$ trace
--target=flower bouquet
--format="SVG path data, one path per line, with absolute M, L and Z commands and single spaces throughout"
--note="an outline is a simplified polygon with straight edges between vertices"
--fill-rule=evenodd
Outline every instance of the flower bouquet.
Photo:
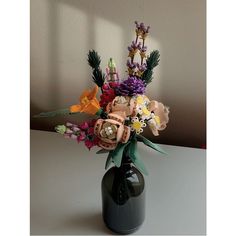
M 148 126 L 155 136 L 159 135 L 159 131 L 165 129 L 169 119 L 169 109 L 161 103 L 157 101 L 149 99 L 145 94 L 146 87 L 153 80 L 153 70 L 159 63 L 160 54 L 158 50 L 153 51 L 147 56 L 147 47 L 145 43 L 150 27 L 146 27 L 143 23 L 134 22 L 136 26 L 135 31 L 136 35 L 135 39 L 128 48 L 127 72 L 128 76 L 124 80 L 120 79 L 114 60 L 110 58 L 104 74 L 100 66 L 101 62 L 100 57 L 96 51 L 92 50 L 88 52 L 88 62 L 92 69 L 92 78 L 95 84 L 93 89 L 84 91 L 79 98 L 79 103 L 64 109 L 48 112 L 41 113 L 36 117 L 52 117 L 58 115 L 74 115 L 83 112 L 97 117 L 79 124 L 65 123 L 67 124 L 55 126 L 56 131 L 65 137 L 77 140 L 78 143 L 83 142 L 89 150 L 96 145 L 101 148 L 96 154 L 109 153 L 105 165 L 106 170 L 114 162 L 114 166 L 105 175 L 102 182 L 103 210 L 103 217 L 106 224 L 109 228 L 116 232 L 123 233 L 129 233 L 134 231 L 143 222 L 144 216 L 143 196 L 144 192 L 144 179 L 141 173 L 148 174 L 147 170 L 139 155 L 137 148 L 137 143 L 141 142 L 160 153 L 166 153 L 161 147 L 141 135 L 144 128 Z M 100 99 L 96 99 L 99 88 L 101 92 Z M 133 208 L 129 206 L 132 199 L 137 199 L 132 203 Z M 123 208 L 127 203 L 127 209 Z M 119 213 L 117 216 L 117 209 L 119 209 Z M 132 176 L 133 180 L 129 180 Z

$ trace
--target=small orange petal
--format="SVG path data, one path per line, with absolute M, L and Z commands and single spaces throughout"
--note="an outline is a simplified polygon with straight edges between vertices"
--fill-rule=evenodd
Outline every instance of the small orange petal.
M 70 108 L 70 112 L 74 113 L 75 112 L 80 112 L 82 108 L 81 105 L 72 105 Z
M 98 87 L 96 84 L 95 86 L 92 90 L 88 96 L 88 97 L 90 100 L 96 97 L 96 95 L 98 91 Z
M 84 90 L 86 91 L 83 91 L 81 95 L 79 101 L 80 99 L 80 103 L 82 101 L 84 97 L 88 97 L 90 95 L 90 91 L 88 90 Z

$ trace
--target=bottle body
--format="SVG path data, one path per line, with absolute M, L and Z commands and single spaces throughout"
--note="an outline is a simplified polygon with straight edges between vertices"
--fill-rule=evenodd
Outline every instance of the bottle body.
M 144 220 L 145 216 L 145 183 L 144 178 L 140 171 L 133 166 L 129 163 L 122 163 L 121 168 L 113 167 L 108 170 L 104 176 L 102 180 L 102 195 L 103 217 L 104 222 L 108 228 L 117 233 L 123 234 L 127 234 L 131 233 L 135 231 L 140 227 Z

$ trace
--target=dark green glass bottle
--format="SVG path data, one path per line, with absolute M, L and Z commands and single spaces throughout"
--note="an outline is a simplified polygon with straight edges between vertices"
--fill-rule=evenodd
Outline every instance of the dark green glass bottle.
M 144 221 L 145 215 L 145 183 L 144 178 L 140 171 L 133 166 L 130 161 L 129 157 L 123 157 L 123 159 L 120 168 L 114 167 L 110 168 L 103 177 L 102 182 L 102 196 L 103 214 L 103 218 L 104 222 L 109 229 L 116 233 L 123 234 L 128 234 L 132 233 L 138 229 Z

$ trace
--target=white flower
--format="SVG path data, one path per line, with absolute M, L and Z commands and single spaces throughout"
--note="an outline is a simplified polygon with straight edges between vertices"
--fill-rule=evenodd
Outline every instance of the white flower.
M 146 127 L 146 122 L 145 124 L 144 120 L 140 119 L 137 117 L 133 117 L 131 120 L 131 126 L 130 124 L 131 130 L 132 131 L 134 131 L 138 134 L 143 132 L 143 129 L 141 128 Z

